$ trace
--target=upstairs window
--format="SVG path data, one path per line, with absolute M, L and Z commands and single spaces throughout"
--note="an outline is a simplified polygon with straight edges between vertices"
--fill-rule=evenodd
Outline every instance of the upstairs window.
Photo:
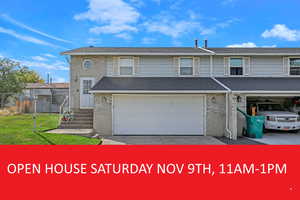
M 189 76 L 193 75 L 193 58 L 180 58 L 180 63 L 179 61 L 180 67 L 180 75 L 183 76 Z
M 230 66 L 230 75 L 233 76 L 239 76 L 243 75 L 243 59 L 241 58 L 230 58 L 229 64 Z
M 119 67 L 120 75 L 128 76 L 133 75 L 133 59 L 131 58 L 120 58 L 119 63 Z
M 290 58 L 290 75 L 300 75 L 300 58 Z

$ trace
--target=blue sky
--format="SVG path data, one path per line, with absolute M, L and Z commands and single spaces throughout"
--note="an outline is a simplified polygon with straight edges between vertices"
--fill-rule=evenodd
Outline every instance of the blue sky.
M 188 0 L 80 0 L 73 1 L 52 0 L 2 0 L 0 8 L 0 57 L 8 57 L 18 61 L 37 71 L 44 79 L 49 71 L 56 82 L 69 81 L 68 66 L 64 57 L 58 54 L 65 50 L 89 45 L 98 46 L 193 46 L 194 39 L 208 39 L 209 46 L 214 47 L 220 46 L 243 47 L 295 47 L 300 46 L 300 0 L 294 0 L 212 0 L 208 1 Z

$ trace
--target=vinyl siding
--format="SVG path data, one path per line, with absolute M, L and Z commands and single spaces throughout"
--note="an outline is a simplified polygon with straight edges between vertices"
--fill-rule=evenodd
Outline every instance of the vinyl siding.
M 175 57 L 173 56 L 139 56 L 139 62 L 138 66 L 136 70 L 135 76 L 142 77 L 148 77 L 146 76 L 155 77 L 171 77 L 178 76 L 178 66 L 174 62 Z M 195 62 L 195 72 L 195 76 L 199 76 L 206 77 L 210 75 L 210 61 L 209 56 L 201 56 L 197 57 L 200 62 Z M 113 57 L 111 56 L 106 57 L 107 76 L 118 76 L 118 74 L 114 73 L 113 68 Z
M 174 57 L 172 56 L 139 56 L 139 64 L 138 64 L 136 69 L 135 70 L 135 76 L 141 77 L 146 76 L 171 77 L 178 76 L 177 71 L 178 69 L 175 67 L 174 62 Z M 118 74 L 114 73 L 113 66 L 113 56 L 109 56 L 106 58 L 107 76 L 118 76 Z
M 139 63 L 136 72 L 135 76 L 144 77 L 156 77 L 171 77 L 178 76 L 178 70 L 177 65 L 174 64 L 174 56 L 139 56 Z M 284 71 L 283 60 L 283 56 L 248 56 L 250 59 L 250 63 L 248 76 L 286 76 L 286 73 Z M 195 76 L 206 77 L 210 76 L 210 56 L 199 56 L 199 61 L 195 62 L 196 72 Z M 213 76 L 217 77 L 221 77 L 225 76 L 224 56 L 213 56 Z M 117 72 L 113 70 L 114 66 L 113 57 L 109 55 L 106 59 L 107 76 L 118 76 Z
M 178 74 L 178 68 L 174 65 L 174 61 L 173 57 L 169 56 L 162 57 L 158 56 L 141 56 L 139 60 L 139 63 L 138 68 L 136 71 L 136 76 L 155 76 L 168 77 L 177 76 Z
M 283 60 L 283 56 L 246 56 L 250 58 L 250 65 L 248 71 L 248 76 L 258 76 L 256 77 L 263 76 L 286 76 L 286 75 L 284 71 Z M 214 56 L 213 67 L 213 74 L 214 76 L 219 77 L 225 76 L 225 69 L 224 56 Z
M 222 76 L 220 77 L 224 76 L 225 72 L 224 60 L 224 56 L 214 56 L 213 63 L 213 76 L 219 77 Z
M 210 75 L 210 57 L 208 56 L 201 56 L 200 59 L 199 72 L 199 76 L 204 77 L 209 77 Z
M 106 69 L 107 73 L 107 76 L 113 76 L 113 57 L 111 56 L 107 57 L 106 58 L 106 65 L 107 71 Z
M 283 57 L 281 56 L 252 56 L 250 59 L 250 75 L 253 76 L 283 76 L 285 75 L 284 71 L 283 62 Z

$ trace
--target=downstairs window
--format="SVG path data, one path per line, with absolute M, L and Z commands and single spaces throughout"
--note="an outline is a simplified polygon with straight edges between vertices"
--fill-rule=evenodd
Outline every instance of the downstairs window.
M 243 59 L 241 58 L 230 58 L 230 75 L 233 76 L 237 76 L 235 75 L 239 76 L 243 75 Z

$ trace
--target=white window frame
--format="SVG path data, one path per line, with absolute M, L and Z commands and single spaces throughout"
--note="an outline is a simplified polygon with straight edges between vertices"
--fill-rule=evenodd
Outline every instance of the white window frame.
M 94 63 L 92 59 L 86 58 L 84 58 L 82 62 L 82 67 L 84 70 L 88 70 L 92 68 L 93 68 Z M 91 68 L 86 68 L 85 66 L 85 62 L 87 62 L 87 61 L 91 62 L 92 65 Z
M 238 57 L 234 56 L 236 57 L 229 57 L 228 62 L 228 76 L 233 77 L 244 77 L 245 75 L 245 66 L 244 57 Z M 242 59 L 242 67 L 241 65 L 243 72 L 243 74 L 241 75 L 231 75 L 231 59 L 237 59 L 235 58 Z
M 291 70 L 290 72 L 291 67 L 290 63 L 290 59 L 297 58 L 295 59 L 300 59 L 300 57 L 288 57 L 288 76 L 295 77 L 300 77 L 300 75 L 291 75 Z
M 123 57 L 118 57 L 118 74 L 119 76 L 130 77 L 135 75 L 135 64 L 134 57 L 130 56 L 121 56 Z M 121 67 L 120 62 L 121 64 L 121 59 L 131 59 L 132 61 L 132 74 L 130 75 L 121 75 Z
M 193 57 L 179 57 L 178 60 L 178 75 L 182 77 L 190 77 L 195 75 L 195 58 Z M 192 74 L 190 75 L 181 75 L 181 69 L 180 71 L 181 67 L 181 59 L 188 59 L 186 58 L 191 59 L 192 59 Z

